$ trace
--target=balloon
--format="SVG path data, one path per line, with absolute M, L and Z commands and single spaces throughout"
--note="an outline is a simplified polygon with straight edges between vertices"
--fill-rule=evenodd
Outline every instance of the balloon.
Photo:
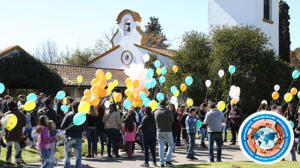
M 166 79 L 165 76 L 161 76 L 159 79 L 159 81 L 162 85 L 164 83 Z
M 205 83 L 205 84 L 208 89 L 211 85 L 211 81 L 210 80 L 206 80 Z
M 0 94 L 2 94 L 3 93 L 5 89 L 5 85 L 2 83 L 0 83 Z
M 298 99 L 300 99 L 300 90 L 297 95 Z
M 223 71 L 222 69 L 218 71 L 218 75 L 221 79 L 223 77 L 225 73 L 224 70 Z
M 69 110 L 67 105 L 63 105 L 60 107 L 61 111 L 63 111 L 65 113 L 69 111 L 67 110 Z
M 105 75 L 106 80 L 110 80 L 112 77 L 112 76 L 111 72 L 107 72 Z
M 165 66 L 161 68 L 161 74 L 164 75 L 167 73 L 167 68 Z
M 150 80 L 147 80 L 145 84 L 145 87 L 148 91 L 151 87 Z
M 150 85 L 152 89 L 153 88 L 155 87 L 157 82 L 156 81 L 153 77 L 150 81 Z
M 284 96 L 285 103 L 286 101 L 287 103 L 291 101 L 293 97 L 291 93 L 286 93 Z
M 297 88 L 293 87 L 295 88 L 292 88 L 290 93 L 294 96 L 295 95 L 296 95 L 298 91 Z
M 187 86 L 190 86 L 193 82 L 193 78 L 190 76 L 189 76 L 185 78 L 185 82 Z
M 179 90 L 178 90 L 173 94 L 175 97 L 179 96 Z
M 125 92 L 125 94 L 127 97 L 132 94 L 130 90 L 128 89 L 126 89 Z
M 81 101 L 85 102 L 89 102 L 90 98 L 91 97 L 83 96 L 81 99 Z
M 132 79 L 128 78 L 127 78 L 125 81 L 126 86 L 128 87 L 132 86 L 132 82 L 133 84 Z
M 132 105 L 130 100 L 128 99 L 126 99 L 123 104 L 124 107 L 128 110 L 131 106 Z
M 224 101 L 219 101 L 217 105 L 217 107 L 219 111 L 223 111 L 225 109 L 226 105 Z
M 293 121 L 289 121 L 289 125 L 290 124 L 293 129 L 294 127 L 294 122 Z
M 89 112 L 90 110 L 90 104 L 87 102 L 80 102 L 79 106 L 78 107 L 78 112 L 84 113 L 85 114 Z
M 174 65 L 173 64 L 172 71 L 175 73 L 177 73 L 178 69 L 178 66 Z
M 237 104 L 237 100 L 236 99 L 232 99 L 230 102 L 231 105 L 236 104 Z
M 292 74 L 292 78 L 295 79 L 297 79 L 298 78 L 300 74 L 299 70 L 294 70 Z
M 66 94 L 65 91 L 59 91 L 56 95 L 56 99 L 59 100 L 63 100 L 61 99 L 65 98 Z
M 100 90 L 99 86 L 98 88 L 97 85 L 93 85 L 91 89 L 91 92 L 94 94 L 98 94 L 98 93 Z
M 115 97 L 118 103 L 119 102 L 122 100 L 122 94 L 118 93 L 117 93 Z
M 145 98 L 143 101 L 143 105 L 146 106 L 148 106 L 151 101 L 149 98 Z
M 144 63 L 148 62 L 150 59 L 150 55 L 149 54 L 145 54 L 144 53 L 143 58 Z
M 82 83 L 83 79 L 83 77 L 81 75 L 77 77 L 77 81 L 80 85 Z
M 92 93 L 89 89 L 85 89 L 84 92 L 84 96 L 91 97 Z
M 97 84 L 99 81 L 97 78 L 94 78 L 91 82 L 91 84 L 92 86 Z
M 152 78 L 154 74 L 154 70 L 152 69 L 148 69 L 146 73 L 147 78 L 151 79 Z
M 36 101 L 37 99 L 37 95 L 35 93 L 31 93 L 28 95 L 26 100 L 29 101 Z
M 90 104 L 94 106 L 96 106 L 100 103 L 100 99 L 97 97 L 95 97 L 93 96 L 90 101 Z
M 96 78 L 100 81 L 105 79 L 105 76 L 103 70 L 99 69 L 100 70 L 97 70 L 95 74 Z
M 177 89 L 178 90 L 176 86 L 172 86 L 171 88 L 171 92 L 172 94 L 176 93 Z
M 64 98 L 63 101 L 64 104 L 67 104 L 67 98 Z
M 164 94 L 160 92 L 160 94 L 159 92 L 156 96 L 157 101 L 159 102 L 164 99 Z
M 277 100 L 279 97 L 279 93 L 277 92 L 273 92 L 272 95 L 273 100 Z
M 139 81 L 138 80 L 134 80 L 133 85 L 134 88 L 138 88 L 139 86 Z
M 73 124 L 77 126 L 82 125 L 86 120 L 86 114 L 82 113 L 83 112 L 79 112 L 76 114 L 75 115 L 73 119 Z
M 196 129 L 197 129 L 201 128 L 202 124 L 203 123 L 199 120 L 197 120 L 196 125 Z
M 161 75 L 161 68 L 157 68 L 156 71 L 157 74 L 160 75 Z
M 224 123 L 221 123 L 221 127 L 226 127 L 226 123 L 222 122 Z
M 154 100 L 152 100 L 149 104 L 149 105 L 153 112 L 154 111 L 157 109 L 158 105 L 158 103 Z
M 117 87 L 119 83 L 118 80 L 114 80 L 113 82 L 113 86 L 116 87 Z
M 107 108 L 108 109 L 111 103 L 109 102 L 111 101 L 105 101 L 104 105 L 106 109 Z
M 193 106 L 193 100 L 189 98 L 188 98 L 186 102 L 187 106 Z
M 146 93 L 142 91 L 143 92 L 140 92 L 139 96 L 142 101 L 147 98 L 147 94 Z
M 185 92 L 187 88 L 186 84 L 182 83 L 180 86 L 180 90 L 183 92 Z
M 158 60 L 157 59 L 154 63 L 155 68 L 159 68 L 161 66 L 161 62 Z
M 33 101 L 27 101 L 24 106 L 23 106 L 25 111 L 31 111 L 35 109 L 36 105 L 37 104 Z
M 280 89 L 280 87 L 277 83 L 274 87 L 274 89 L 277 93 Z
M 14 129 L 18 122 L 18 120 L 15 114 L 9 114 L 9 115 L 5 117 L 9 118 L 8 122 L 7 123 L 6 128 L 8 131 L 12 131 L 10 130 Z
M 114 86 L 112 82 L 109 82 L 108 85 L 108 89 L 113 90 Z
M 228 69 L 229 73 L 232 75 L 234 72 L 235 74 L 236 68 L 234 65 L 230 65 Z
M 268 104 L 268 102 L 266 100 L 262 100 L 261 104 Z

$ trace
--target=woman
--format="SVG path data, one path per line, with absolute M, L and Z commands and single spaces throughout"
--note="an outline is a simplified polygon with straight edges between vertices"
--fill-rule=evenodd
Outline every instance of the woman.
M 88 143 L 88 152 L 86 156 L 86 158 L 93 158 L 97 156 L 97 145 L 98 137 L 96 124 L 97 120 L 98 112 L 95 111 L 93 106 L 91 106 L 91 110 L 90 113 L 87 114 L 87 121 L 88 127 L 87 125 L 87 130 L 86 134 Z
M 98 114 L 97 117 L 96 122 L 97 136 L 98 134 L 97 140 L 98 142 L 98 136 L 100 139 L 101 150 L 98 157 L 103 156 L 104 150 L 105 133 L 104 128 L 103 118 L 105 111 L 104 102 L 105 104 L 105 100 L 104 98 L 98 106 L 97 106 L 96 110 Z
M 294 112 L 292 104 L 289 104 L 284 115 L 289 117 L 290 120 L 294 122 L 294 125 L 297 125 L 296 121 L 297 117 L 297 116 L 296 112 Z
M 144 113 L 144 117 L 143 117 L 141 125 L 140 124 L 139 128 L 142 132 L 142 137 L 144 145 L 144 153 L 145 163 L 141 166 L 145 167 L 149 167 L 149 162 L 148 164 L 149 156 L 149 149 L 150 149 L 152 156 L 153 161 L 153 165 L 156 167 L 157 166 L 156 161 L 156 155 L 155 151 L 156 141 L 156 133 L 155 124 L 155 120 L 150 107 L 146 107 L 143 109 Z
M 202 103 L 200 107 L 199 117 L 203 124 L 205 118 L 207 109 L 207 105 L 206 103 Z M 206 125 L 204 125 L 200 128 L 201 134 L 201 147 L 206 148 L 207 148 L 205 144 L 206 130 L 207 129 Z M 199 131 L 198 133 L 198 138 L 199 136 Z
M 104 124 L 104 128 L 107 135 L 108 140 L 107 145 L 107 149 L 108 157 L 112 157 L 111 152 L 111 146 L 113 149 L 113 153 L 117 158 L 121 157 L 119 155 L 120 134 L 120 131 L 122 127 L 122 124 L 120 114 L 118 111 L 115 103 L 112 103 L 109 108 L 104 114 L 103 120 Z

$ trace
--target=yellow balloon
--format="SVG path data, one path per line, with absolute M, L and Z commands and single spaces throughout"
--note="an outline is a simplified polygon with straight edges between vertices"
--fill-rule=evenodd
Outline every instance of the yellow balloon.
M 236 104 L 237 104 L 237 100 L 233 99 L 230 101 L 230 103 L 231 105 Z
M 152 110 L 152 112 L 156 110 L 158 106 L 158 103 L 154 100 L 152 100 L 149 104 L 149 105 Z
M 219 101 L 217 105 L 217 107 L 219 111 L 223 111 L 225 109 L 226 105 L 224 101 Z
M 193 100 L 189 98 L 189 100 L 188 98 L 186 102 L 187 106 L 193 106 Z
M 67 104 L 67 98 L 64 98 L 63 101 L 64 104 Z
M 109 82 L 108 87 L 108 89 L 113 90 L 114 86 L 112 82 Z
M 114 80 L 113 82 L 113 86 L 116 87 L 117 87 L 119 83 L 118 80 Z
M 90 104 L 87 102 L 80 102 L 79 106 L 78 107 L 78 112 L 83 112 L 81 113 L 87 114 L 90 110 Z
M 159 69 L 156 69 L 156 72 L 159 76 L 161 73 L 161 68 L 157 68 Z
M 177 90 L 174 94 L 174 96 L 177 96 L 175 97 L 179 96 L 179 90 Z
M 291 101 L 293 97 L 291 93 L 286 93 L 284 96 L 285 103 L 286 101 L 287 103 Z
M 110 80 L 112 77 L 112 76 L 111 72 L 107 72 L 105 75 L 106 80 Z
M 176 73 L 177 73 L 178 69 L 178 66 L 174 65 L 172 68 L 173 72 Z
M 83 79 L 83 77 L 81 75 L 77 77 L 77 81 L 80 85 L 82 83 Z
M 108 89 L 107 90 L 107 95 L 106 93 L 107 96 L 111 94 L 112 90 Z
M 36 104 L 34 101 L 29 101 L 27 102 L 26 102 L 24 106 L 23 106 L 25 111 L 32 111 L 34 108 L 35 110 Z
M 9 114 L 9 115 L 5 117 L 9 118 L 8 121 L 7 126 L 6 124 L 6 128 L 9 132 L 10 131 L 15 128 L 15 127 L 17 124 L 18 120 L 15 114 Z
M 125 80 L 125 81 L 127 88 L 130 88 L 133 84 L 133 83 L 132 79 L 128 78 Z
M 116 92 L 113 92 L 113 97 L 115 98 L 117 94 Z

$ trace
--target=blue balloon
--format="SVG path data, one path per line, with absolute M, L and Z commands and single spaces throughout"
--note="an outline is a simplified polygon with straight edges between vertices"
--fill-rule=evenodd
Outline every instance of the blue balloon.
M 126 99 L 123 104 L 124 107 L 128 110 L 131 106 L 131 101 L 128 99 Z
M 193 82 L 193 78 L 191 76 L 187 76 L 189 77 L 186 77 L 185 82 L 187 86 L 190 86 Z
M 164 75 L 167 73 L 167 68 L 164 66 L 165 67 L 161 68 L 161 74 Z
M 156 96 L 157 101 L 160 102 L 163 98 L 164 100 L 164 94 L 162 93 L 158 93 Z
M 30 93 L 27 97 L 27 101 L 34 101 L 34 103 L 37 99 L 37 95 L 34 93 Z
M 178 89 L 177 88 L 176 86 L 172 86 L 171 89 L 171 93 L 174 94 L 176 93 Z
M 151 101 L 149 98 L 145 98 L 143 101 L 143 105 L 146 106 L 148 106 Z
M 294 70 L 292 74 L 293 79 L 297 79 L 298 78 L 300 74 L 299 70 Z
M 146 93 L 142 91 L 143 92 L 140 92 L 139 96 L 141 100 L 145 100 L 143 99 L 147 98 L 147 94 Z
M 150 81 L 150 85 L 152 89 L 153 88 L 155 87 L 157 82 L 156 83 L 156 79 L 152 78 Z
M 235 73 L 236 69 L 237 68 L 233 65 L 230 65 L 228 70 L 231 75 L 234 73 Z
M 145 88 L 148 90 L 151 88 L 150 81 L 151 80 L 147 80 L 145 83 Z
M 289 121 L 289 125 L 290 124 L 293 129 L 294 127 L 294 122 L 293 121 Z
M 199 120 L 197 120 L 196 125 L 196 129 L 197 129 L 201 128 L 202 124 L 203 123 Z
M 149 79 L 153 77 L 154 73 L 154 70 L 152 69 L 148 69 L 146 73 L 146 75 Z
M 67 105 L 63 105 L 60 107 L 63 112 L 65 113 L 69 111 L 68 106 Z
M 300 91 L 299 90 L 297 95 L 299 100 L 300 98 Z
M 159 68 L 161 66 L 161 62 L 158 60 L 157 59 L 154 63 L 155 68 Z
M 164 83 L 166 79 L 165 76 L 161 76 L 159 80 L 159 81 L 162 85 Z
M 0 94 L 2 94 L 3 93 L 5 89 L 5 85 L 2 83 L 0 83 Z
M 73 119 L 73 124 L 77 126 L 82 125 L 86 120 L 86 115 L 84 114 L 85 113 L 79 112 L 76 114 L 75 115 Z
M 56 95 L 56 99 L 59 100 L 60 100 L 64 99 L 66 95 L 65 91 L 59 91 Z

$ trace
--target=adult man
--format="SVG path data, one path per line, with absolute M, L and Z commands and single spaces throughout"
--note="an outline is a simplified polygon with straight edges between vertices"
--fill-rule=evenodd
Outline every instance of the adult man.
M 174 142 L 172 132 L 172 125 L 174 120 L 173 115 L 166 107 L 166 102 L 164 99 L 160 101 L 158 110 L 156 111 L 155 112 L 155 117 L 157 132 L 157 136 L 159 144 L 159 153 L 161 165 L 161 167 L 164 167 L 165 166 L 164 161 L 164 143 L 166 140 L 169 146 L 169 147 L 166 158 L 166 166 L 172 167 L 173 166 L 174 166 L 171 162 L 172 153 L 174 148 Z
M 64 149 L 65 151 L 64 168 L 70 168 L 70 160 L 72 148 L 74 148 L 74 150 L 76 161 L 75 168 L 80 168 L 81 164 L 81 158 L 82 138 L 82 134 L 85 128 L 85 124 L 81 126 L 77 126 L 73 125 L 73 119 L 75 115 L 78 111 L 77 111 L 79 104 L 79 102 L 75 102 L 73 103 L 72 104 L 72 112 L 69 112 L 64 118 L 62 122 L 61 129 L 64 130 L 65 130 L 65 137 L 66 137 Z
M 210 162 L 214 162 L 214 153 L 213 151 L 214 141 L 216 141 L 217 147 L 217 162 L 221 162 L 222 136 L 222 128 L 221 123 L 225 121 L 225 119 L 223 113 L 218 110 L 215 103 L 211 102 L 208 107 L 210 109 L 206 115 L 205 119 L 203 124 L 207 125 L 208 129 L 207 128 L 208 134 L 208 139 L 209 143 L 208 148 L 210 156 Z
M 229 122 L 229 126 L 231 130 L 232 138 L 232 143 L 229 145 L 235 145 L 236 143 L 236 136 L 238 133 L 239 127 L 241 123 L 241 114 L 239 109 L 238 111 L 238 108 L 236 104 L 233 104 L 232 106 L 232 110 L 230 112 L 228 116 Z
M 52 100 L 49 96 L 48 98 L 46 98 L 44 102 L 44 106 L 38 110 L 37 114 L 37 118 L 39 118 L 39 116 L 44 115 L 46 115 L 47 116 L 49 120 L 53 120 L 57 125 L 57 115 L 56 113 L 51 106 Z M 59 128 L 58 124 L 57 127 L 58 128 Z
M 11 97 L 8 95 L 7 94 L 4 98 L 2 105 L 2 114 L 6 113 L 8 110 L 8 108 L 7 103 L 11 101 Z
M 19 110 L 23 109 L 22 108 L 22 107 L 26 102 L 23 95 L 19 95 L 18 98 L 19 101 L 18 101 L 17 105 Z
M 21 154 L 21 150 L 20 143 L 22 136 L 22 130 L 23 128 L 26 124 L 26 119 L 23 113 L 19 112 L 18 110 L 17 103 L 13 101 L 9 101 L 7 104 L 8 109 L 9 111 L 4 115 L 6 116 L 10 114 L 14 114 L 17 118 L 17 125 L 11 130 L 7 131 L 5 137 L 6 137 L 7 145 L 6 166 L 11 166 L 12 164 L 11 162 L 12 146 L 14 143 L 15 151 L 15 161 L 19 167 L 22 163 Z

